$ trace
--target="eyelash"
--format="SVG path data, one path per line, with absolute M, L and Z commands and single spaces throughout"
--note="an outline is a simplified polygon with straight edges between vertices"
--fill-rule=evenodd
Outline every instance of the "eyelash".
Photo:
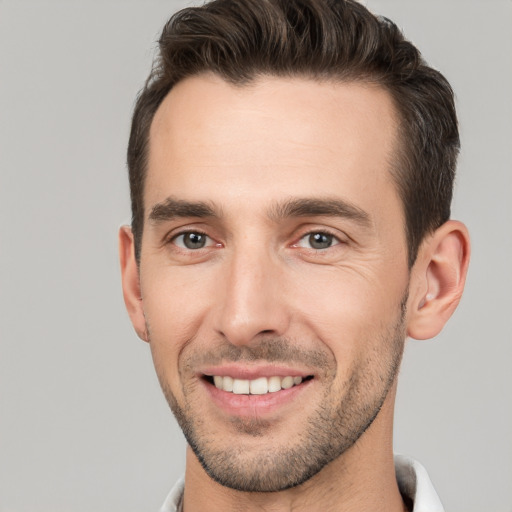
M 291 244 L 291 247 L 296 248 L 301 248 L 319 253 L 336 246 L 340 245 L 344 243 L 338 236 L 326 230 L 310 230 L 300 236 L 295 243 Z M 214 240 L 209 235 L 203 231 L 198 229 L 182 231 L 170 237 L 166 243 L 173 243 L 179 250 L 186 251 L 198 251 L 214 246 L 219 247 L 223 246 L 219 243 L 215 244 Z M 299 244 L 308 237 L 316 236 L 318 235 L 330 238 L 330 246 L 321 248 L 309 247 L 305 247 Z M 187 247 L 184 241 L 180 244 L 175 242 L 180 238 L 188 235 L 196 235 L 200 237 L 206 237 L 210 242 L 206 241 L 204 246 L 195 248 Z
M 198 229 L 191 229 L 189 230 L 182 231 L 170 237 L 167 243 L 171 243 L 175 245 L 178 249 L 186 251 L 197 251 L 209 247 L 213 245 L 220 246 L 220 244 L 215 244 L 212 238 L 205 232 Z M 188 247 L 184 247 L 177 244 L 176 242 L 180 237 L 184 237 L 188 235 L 193 235 L 191 234 L 201 236 L 206 238 L 211 242 L 203 247 L 193 249 Z
M 311 230 L 303 234 L 291 247 L 298 248 L 302 248 L 313 251 L 317 253 L 327 250 L 344 243 L 339 237 L 329 231 L 319 229 L 321 230 Z M 299 242 L 316 235 L 320 235 L 331 239 L 329 246 L 324 248 L 306 247 L 301 246 Z M 308 244 L 311 245 L 311 243 Z

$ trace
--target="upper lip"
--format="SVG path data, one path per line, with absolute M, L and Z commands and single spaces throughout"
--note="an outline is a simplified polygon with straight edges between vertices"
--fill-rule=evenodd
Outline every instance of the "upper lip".
M 276 376 L 285 377 L 287 376 L 304 378 L 312 375 L 312 372 L 287 366 L 270 364 L 260 365 L 245 365 L 229 363 L 216 366 L 206 367 L 201 369 L 200 374 L 208 376 L 229 376 L 236 379 L 253 380 L 262 377 L 271 377 Z

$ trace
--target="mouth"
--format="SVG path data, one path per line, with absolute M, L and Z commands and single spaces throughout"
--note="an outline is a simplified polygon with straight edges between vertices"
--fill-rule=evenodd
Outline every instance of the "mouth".
M 213 407 L 214 415 L 221 411 L 222 416 L 231 418 L 235 417 L 242 418 L 275 419 L 295 406 L 302 407 L 301 398 L 306 393 L 310 393 L 317 387 L 312 385 L 316 379 L 315 374 L 309 373 L 306 369 L 302 369 L 276 365 L 255 365 L 233 364 L 228 363 L 205 368 L 197 376 L 208 396 Z
M 275 393 L 284 390 L 290 389 L 312 379 L 313 375 L 305 376 L 274 376 L 266 377 L 264 376 L 253 379 L 243 379 L 237 378 L 227 375 L 203 375 L 205 381 L 219 390 L 238 395 L 263 395 Z

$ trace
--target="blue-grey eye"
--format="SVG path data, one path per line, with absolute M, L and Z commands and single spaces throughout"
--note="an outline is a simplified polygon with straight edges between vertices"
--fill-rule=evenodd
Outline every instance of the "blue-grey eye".
M 178 247 L 185 248 L 190 250 L 194 250 L 201 249 L 207 246 L 212 244 L 212 240 L 206 235 L 202 233 L 198 232 L 188 232 L 177 236 L 174 240 L 174 242 Z
M 335 236 L 325 232 L 312 232 L 303 236 L 296 245 L 296 246 L 305 248 L 309 249 L 320 250 L 324 250 L 338 244 L 339 240 Z
M 326 233 L 317 232 L 319 233 L 312 233 L 308 235 L 308 242 L 311 248 L 319 250 L 323 249 L 327 249 L 333 245 L 334 236 Z

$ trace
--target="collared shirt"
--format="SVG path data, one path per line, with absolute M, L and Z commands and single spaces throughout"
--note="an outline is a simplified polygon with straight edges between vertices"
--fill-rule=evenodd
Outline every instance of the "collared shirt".
M 400 491 L 405 500 L 413 504 L 412 512 L 444 512 L 444 509 L 425 469 L 420 463 L 408 457 L 400 455 L 395 455 L 394 459 L 397 480 Z M 167 497 L 159 512 L 183 512 L 183 507 L 182 502 L 184 487 L 184 480 L 182 477 L 175 485 Z

